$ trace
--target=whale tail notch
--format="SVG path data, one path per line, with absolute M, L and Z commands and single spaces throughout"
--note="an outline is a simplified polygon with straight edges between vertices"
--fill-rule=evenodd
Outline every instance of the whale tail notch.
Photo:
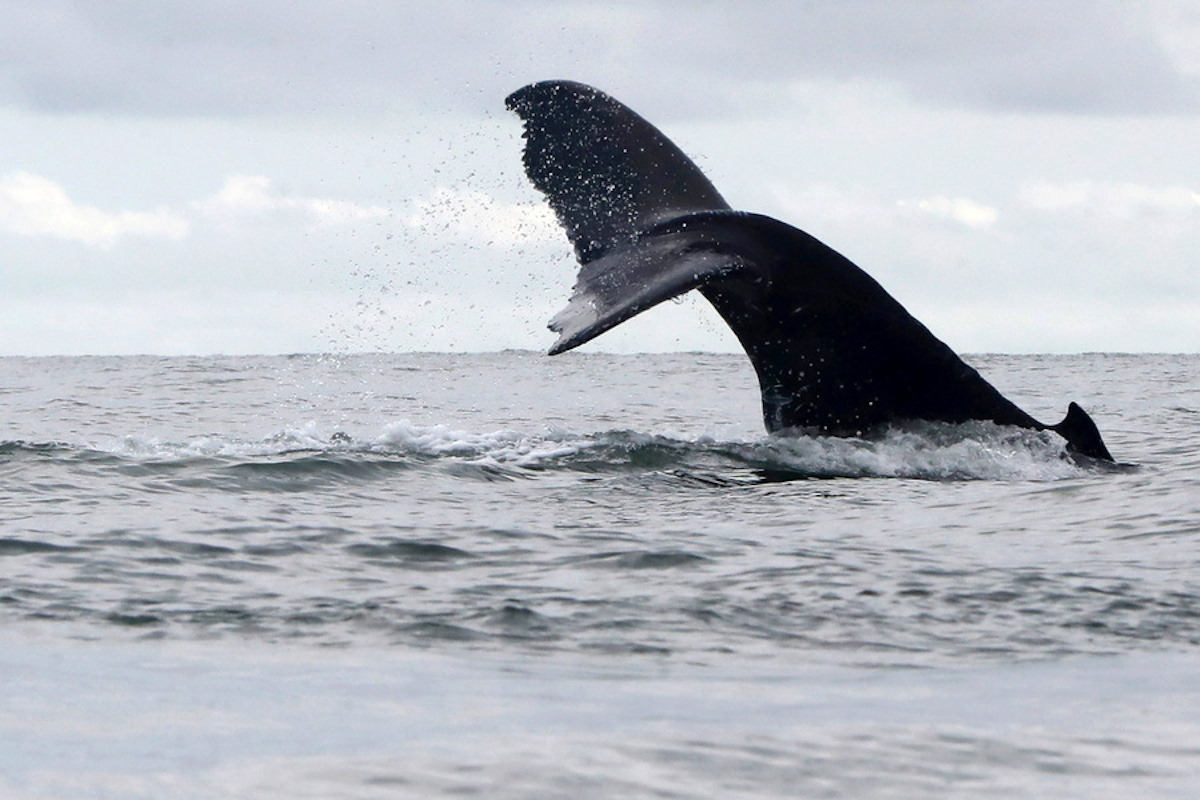
M 1092 458 L 1108 461 L 1114 461 L 1103 441 L 1100 432 L 1091 417 L 1076 402 L 1070 402 L 1066 416 L 1059 424 L 1047 426 L 1066 440 L 1068 451 Z

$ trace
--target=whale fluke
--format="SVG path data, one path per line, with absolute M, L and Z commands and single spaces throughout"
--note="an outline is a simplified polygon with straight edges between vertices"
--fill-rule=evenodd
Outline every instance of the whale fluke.
M 549 324 L 559 336 L 549 353 L 569 351 L 655 304 L 695 289 L 710 301 L 738 338 L 754 366 L 760 384 L 765 427 L 771 432 L 793 429 L 833 435 L 873 435 L 888 424 L 914 420 L 957 422 L 981 420 L 1059 433 L 1072 453 L 1112 461 L 1095 424 L 1075 402 L 1058 425 L 1044 425 L 1012 403 L 927 329 L 866 272 L 810 235 L 770 217 L 732 210 L 694 163 L 655 127 L 616 100 L 594 88 L 569 81 L 547 81 L 520 88 L 505 101 L 525 122 L 524 168 L 532 183 L 547 197 L 574 248 L 581 267 L 569 304 Z
M 529 180 L 546 195 L 582 263 L 588 263 L 615 246 L 633 241 L 639 233 L 674 217 L 691 212 L 730 208 L 711 183 L 680 149 L 652 125 L 619 102 L 593 87 L 569 81 L 544 81 L 521 88 L 507 97 L 505 106 L 519 114 L 525 122 L 523 163 Z
M 1091 417 L 1076 402 L 1069 402 L 1067 415 L 1062 422 L 1048 427 L 1066 439 L 1070 448 L 1075 452 L 1095 458 L 1108 461 L 1114 461 L 1103 441 L 1100 432 Z

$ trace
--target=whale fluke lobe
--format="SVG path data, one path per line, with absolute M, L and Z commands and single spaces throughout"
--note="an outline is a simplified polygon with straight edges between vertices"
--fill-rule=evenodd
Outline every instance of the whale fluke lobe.
M 674 216 L 698 211 L 730 208 L 699 169 L 673 142 L 630 109 L 597 89 L 570 81 L 546 81 L 525 86 L 507 97 L 506 106 L 525 120 L 524 166 L 529 179 L 546 196 L 573 245 L 581 263 L 587 264 L 617 244 L 627 243 L 643 231 Z
M 578 279 L 568 305 L 551 320 L 549 327 L 560 336 L 549 352 L 554 355 L 578 346 L 634 315 L 663 301 L 687 292 L 723 275 L 733 273 L 742 263 L 736 254 L 724 253 L 697 245 L 700 226 L 693 228 L 655 230 L 612 248 L 596 259 L 582 264 Z M 685 226 L 692 218 L 685 215 L 682 219 Z
M 1093 458 L 1108 461 L 1114 460 L 1104 443 L 1097 427 L 1089 415 L 1076 402 L 1070 402 L 1066 416 L 1061 423 L 1049 427 L 1067 440 L 1069 448 L 1075 452 Z
M 934 335 L 861 268 L 808 234 L 768 216 L 733 211 L 691 160 L 650 123 L 601 91 L 572 81 L 546 81 L 523 87 L 505 101 L 525 122 L 524 166 L 529 179 L 547 198 L 574 247 L 581 268 L 569 303 L 549 324 L 559 336 L 549 353 L 564 353 L 658 303 L 694 289 L 710 301 L 744 346 L 759 379 L 765 427 L 772 432 L 794 430 L 836 435 L 870 436 L 889 424 L 912 420 L 959 422 L 981 420 L 1059 433 L 1071 452 L 1112 461 L 1093 421 L 1073 402 L 1064 421 L 1046 426 L 1013 404 Z

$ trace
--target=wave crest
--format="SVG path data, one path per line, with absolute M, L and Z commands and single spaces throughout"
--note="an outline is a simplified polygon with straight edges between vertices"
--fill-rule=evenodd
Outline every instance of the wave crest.
M 890 430 L 883 437 L 871 440 L 822 436 L 776 435 L 753 441 L 719 441 L 709 437 L 685 439 L 667 435 L 618 430 L 581 435 L 558 431 L 535 437 L 510 430 L 479 434 L 457 431 L 443 425 L 424 427 L 405 421 L 391 424 L 369 447 L 374 451 L 386 450 L 435 458 L 448 458 L 535 471 L 556 470 L 595 472 L 661 471 L 750 473 L 759 479 L 858 477 L 905 478 L 936 480 L 1051 480 L 1081 476 L 1088 471 L 1069 457 L 1055 435 L 977 422 L 954 425 L 923 423 Z
M 810 478 L 899 478 L 933 480 L 1056 480 L 1084 475 L 1089 470 L 1068 457 L 1056 435 L 975 422 L 956 425 L 924 423 L 893 429 L 875 440 L 799 435 L 771 435 L 758 440 L 721 441 L 705 436 L 692 439 L 671 435 L 619 430 L 583 434 L 561 431 L 533 434 L 507 429 L 481 433 L 459 430 L 445 424 L 423 425 L 402 419 L 387 425 L 377 436 L 357 438 L 341 431 L 324 436 L 313 423 L 253 441 L 215 434 L 178 443 L 147 437 L 126 436 L 77 446 L 16 441 L 0 442 L 0 457 L 114 458 L 121 462 L 164 464 L 215 460 L 227 467 L 302 462 L 319 471 L 323 465 L 351 466 L 357 461 L 394 462 L 413 469 L 424 465 L 464 476 L 532 475 L 549 471 L 598 473 L 667 472 L 706 479 L 701 483 L 750 482 Z

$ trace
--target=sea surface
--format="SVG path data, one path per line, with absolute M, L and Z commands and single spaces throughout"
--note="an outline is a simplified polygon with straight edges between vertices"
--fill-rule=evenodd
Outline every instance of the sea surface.
M 907 427 L 876 441 L 764 435 L 753 374 L 741 355 L 632 355 L 504 353 L 179 358 L 0 358 L 0 797 L 9 798 L 908 798 L 1192 798 L 1200 796 L 1200 355 L 975 356 L 969 359 L 1000 389 L 1041 420 L 1058 421 L 1072 399 L 1092 413 L 1121 467 L 1073 462 L 1054 435 L 984 425 Z

